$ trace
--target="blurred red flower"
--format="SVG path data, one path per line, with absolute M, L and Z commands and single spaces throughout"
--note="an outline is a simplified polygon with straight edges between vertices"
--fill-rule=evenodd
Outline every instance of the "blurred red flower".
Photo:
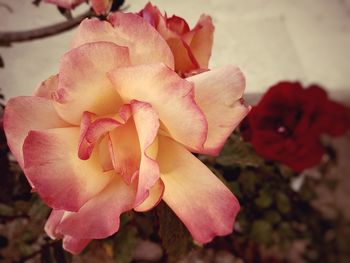
M 241 125 L 241 129 L 244 139 L 251 142 L 257 153 L 269 160 L 279 161 L 291 167 L 294 171 L 299 172 L 307 168 L 317 165 L 320 161 L 324 153 L 324 147 L 322 146 L 320 138 L 321 134 L 328 134 L 332 136 L 339 136 L 344 134 L 350 127 L 349 108 L 329 99 L 324 89 L 317 85 L 310 85 L 305 90 L 299 82 L 280 82 L 270 88 L 262 98 L 258 105 L 253 108 Z

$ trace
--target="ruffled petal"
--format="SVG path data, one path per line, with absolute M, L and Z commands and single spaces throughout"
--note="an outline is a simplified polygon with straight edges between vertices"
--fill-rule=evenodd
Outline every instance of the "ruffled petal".
M 108 79 L 106 73 L 113 69 L 123 66 L 130 65 L 128 49 L 109 42 L 98 42 L 86 44 L 70 51 L 63 56 L 60 66 L 58 89 L 55 93 L 55 106 L 58 113 L 63 119 L 73 124 L 79 124 L 84 111 L 88 111 L 100 115 L 116 113 L 121 104 L 119 96 Z
M 83 160 L 89 159 L 96 143 L 98 142 L 100 138 L 108 132 L 122 125 L 121 123 L 112 118 L 107 117 L 98 119 L 92 122 L 91 118 L 89 113 L 85 112 L 84 113 L 81 124 L 81 129 L 79 143 L 78 157 Z
M 187 80 L 193 82 L 195 86 L 195 100 L 205 115 L 208 122 L 208 136 L 204 146 L 204 150 L 199 152 L 214 155 L 218 155 L 228 137 L 244 117 L 248 114 L 250 107 L 244 105 L 242 98 L 245 85 L 245 80 L 243 75 L 237 67 L 233 66 L 227 66 L 225 67 L 209 71 L 187 78 Z
M 125 124 L 115 129 L 108 133 L 108 139 L 112 147 L 110 148 L 112 159 L 113 166 L 116 172 L 121 175 L 127 184 L 131 184 L 137 176 L 139 171 L 140 163 L 140 159 L 141 153 L 139 140 L 134 121 L 131 117 Z
M 148 196 L 141 204 L 134 208 L 135 211 L 142 212 L 148 211 L 155 207 L 161 200 L 162 197 L 164 192 L 164 184 L 162 180 L 160 178 L 153 186 L 153 187 L 149 189 L 149 194 Z
M 192 52 L 196 60 L 199 64 L 199 67 L 206 69 L 208 68 L 208 64 L 211 54 L 213 43 L 213 36 L 214 28 L 211 17 L 207 15 L 202 15 L 194 28 L 189 32 L 187 36 L 185 34 L 183 37 L 189 45 Z
M 147 21 L 135 14 L 116 12 L 117 13 L 110 14 L 108 18 L 109 22 L 99 20 L 94 18 L 92 19 L 85 19 L 79 26 L 72 43 L 72 47 L 77 47 L 83 44 L 98 41 L 107 41 L 112 42 L 118 45 L 124 46 L 129 48 L 131 61 L 134 64 L 163 63 L 169 67 L 174 69 L 174 59 L 171 51 L 166 42 L 155 29 Z
M 240 208 L 238 201 L 226 186 L 202 163 L 183 147 L 167 137 L 159 136 L 159 151 L 158 158 L 161 174 L 165 187 L 163 199 L 176 214 L 186 226 L 196 241 L 200 243 L 205 243 L 209 242 L 216 236 L 221 236 L 229 234 L 233 231 L 233 227 L 236 216 Z
M 194 101 L 194 91 L 192 83 L 181 78 L 174 72 L 162 64 L 146 65 L 120 68 L 113 71 L 108 75 L 124 101 L 128 102 L 134 99 L 145 102 L 150 103 L 158 114 L 163 126 L 162 129 L 177 141 L 183 144 L 190 149 L 200 151 L 207 136 L 207 122 L 203 113 Z
M 89 160 L 83 161 L 77 157 L 77 147 L 79 139 L 79 128 L 67 128 L 53 129 L 42 131 L 30 131 L 23 145 L 24 161 L 24 171 L 26 175 L 33 184 L 36 190 L 44 201 L 51 207 L 57 210 L 61 209 L 71 211 L 76 211 L 90 199 L 100 192 L 107 184 L 110 180 L 114 172 L 103 173 L 98 161 L 98 155 L 93 153 Z
M 34 93 L 34 96 L 43 97 L 48 99 L 52 99 L 52 94 L 57 90 L 58 84 L 58 75 L 53 75 L 46 80 L 41 83 L 37 88 Z
M 113 1 L 114 0 L 91 0 L 91 5 L 93 9 L 97 15 L 102 15 L 108 13 L 112 5 Z
M 177 72 L 181 75 L 182 75 L 187 72 L 189 72 L 195 70 L 199 68 L 199 65 L 191 50 L 191 49 L 186 42 L 185 42 L 179 38 L 168 38 L 167 42 L 172 51 L 174 55 L 175 65 L 176 72 Z
M 9 100 L 6 106 L 4 116 L 4 128 L 7 139 L 7 142 L 11 151 L 23 169 L 24 166 L 22 148 L 25 139 L 29 131 L 34 130 L 40 130 L 52 128 L 66 127 L 69 125 L 61 119 L 57 114 L 50 100 L 38 97 L 16 97 Z
M 86 246 L 90 243 L 91 239 L 78 239 L 74 237 L 70 236 L 64 236 L 63 241 L 63 249 L 73 254 L 80 254 Z
M 45 224 L 45 228 L 44 226 L 45 231 L 50 238 L 55 239 L 60 239 L 63 237 L 61 233 L 60 233 L 56 230 L 64 215 L 65 211 L 63 210 L 52 210 L 50 215 Z
M 99 160 L 99 161 L 104 172 L 113 170 L 114 168 L 112 160 L 113 153 L 111 139 L 110 141 L 109 135 L 107 135 L 101 140 L 98 146 Z
M 72 236 L 81 239 L 98 239 L 105 238 L 117 232 L 120 220 L 119 219 L 121 213 L 132 209 L 135 198 L 135 185 L 127 185 L 119 175 L 115 175 L 113 179 L 106 188 L 88 202 L 77 212 L 72 212 L 66 213 L 58 227 L 58 231 L 65 235 Z
M 140 204 L 147 198 L 149 194 L 149 190 L 153 187 L 160 177 L 159 172 L 159 167 L 155 159 L 157 155 L 158 148 L 158 144 L 157 137 L 159 126 L 159 121 L 158 114 L 155 112 L 150 104 L 138 101 L 131 101 L 131 106 L 133 117 L 138 135 L 140 146 L 141 156 L 139 172 L 138 177 L 138 185 L 135 203 L 136 206 Z

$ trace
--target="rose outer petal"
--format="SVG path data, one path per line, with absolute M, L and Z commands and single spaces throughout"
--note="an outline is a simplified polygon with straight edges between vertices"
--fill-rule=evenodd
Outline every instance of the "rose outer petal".
M 130 65 L 128 49 L 109 42 L 96 42 L 83 45 L 70 51 L 63 56 L 60 66 L 58 88 L 55 94 L 55 106 L 58 113 L 64 120 L 73 124 L 79 124 L 84 111 L 88 111 L 100 115 L 116 113 L 121 103 L 119 96 L 108 79 L 106 73 L 113 69 L 123 66 Z
M 136 185 L 128 185 L 123 181 L 122 177 L 117 174 L 115 174 L 112 180 L 105 189 L 89 201 L 77 212 L 66 212 L 56 230 L 64 235 L 71 236 L 78 239 L 99 239 L 108 237 L 118 231 L 119 227 L 121 213 L 132 209 L 134 204 L 135 197 Z
M 196 102 L 204 113 L 208 122 L 208 136 L 204 146 L 204 150 L 199 152 L 214 155 L 218 155 L 228 137 L 241 121 L 248 113 L 250 109 L 241 102 L 245 85 L 245 79 L 240 69 L 232 65 L 209 71 L 187 78 L 187 80 L 193 82 L 195 86 L 195 100 Z
M 110 78 L 123 100 L 127 102 L 134 99 L 145 102 L 150 103 L 158 114 L 160 119 L 166 130 L 163 130 L 176 140 L 192 150 L 201 150 L 205 141 L 207 136 L 207 122 L 203 113 L 194 101 L 194 88 L 193 84 L 181 78 L 174 72 L 162 64 L 155 64 L 153 65 L 144 65 L 120 68 L 109 73 Z
M 238 201 L 230 191 L 210 170 L 182 146 L 169 138 L 161 136 L 159 138 L 159 153 L 158 158 L 161 174 L 165 187 L 163 199 L 176 214 L 186 226 L 196 241 L 200 243 L 205 243 L 210 242 L 216 235 L 221 236 L 229 234 L 233 231 L 233 225 L 237 214 L 240 208 Z
M 63 246 L 64 250 L 65 250 L 72 253 L 73 254 L 80 254 L 83 250 L 89 243 L 92 240 L 90 239 L 77 239 L 71 236 L 64 236 L 63 241 Z
M 48 99 L 52 99 L 52 94 L 57 90 L 58 84 L 58 75 L 53 75 L 46 80 L 41 83 L 37 88 L 34 93 L 34 96 L 47 98 Z
M 40 130 L 54 128 L 66 127 L 69 125 L 61 119 L 57 114 L 50 100 L 38 97 L 27 97 L 23 96 L 10 99 L 6 106 L 4 116 L 4 128 L 8 144 L 11 151 L 23 169 L 24 167 L 22 148 L 24 141 L 27 136 L 29 131 L 34 130 Z
M 24 172 L 31 182 L 43 200 L 51 207 L 55 209 L 61 209 L 71 211 L 77 211 L 89 200 L 102 190 L 110 180 L 114 172 L 103 173 L 101 167 L 98 162 L 98 158 L 97 154 L 93 154 L 90 159 L 84 161 L 80 159 L 77 154 L 77 149 L 79 138 L 79 127 L 53 129 L 41 131 L 30 131 L 23 145 L 24 167 Z
M 135 14 L 118 12 L 111 14 L 108 18 L 109 22 L 105 21 L 101 21 L 95 18 L 91 19 L 84 19 L 78 28 L 75 36 L 72 42 L 72 48 L 77 47 L 83 44 L 100 41 L 106 41 L 114 43 L 118 45 L 128 47 L 130 52 L 130 56 L 132 64 L 140 64 L 163 63 L 169 67 L 174 69 L 174 58 L 172 53 L 165 40 L 160 35 L 147 21 Z

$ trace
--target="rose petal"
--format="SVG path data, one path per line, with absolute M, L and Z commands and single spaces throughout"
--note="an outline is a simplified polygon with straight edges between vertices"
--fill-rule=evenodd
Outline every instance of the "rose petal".
M 199 68 L 199 65 L 197 61 L 192 53 L 191 49 L 186 42 L 185 42 L 179 38 L 168 38 L 167 42 L 172 51 L 174 55 L 175 63 L 175 67 L 176 71 L 180 74 L 184 74 L 185 73 Z
M 222 236 L 232 233 L 235 218 L 239 210 L 239 203 L 227 187 L 202 163 L 183 147 L 167 137 L 159 136 L 159 153 L 158 157 L 161 173 L 161 177 L 164 183 L 165 187 L 163 199 L 176 214 L 186 226 L 196 241 L 200 243 L 205 243 L 209 242 L 216 236 Z
M 85 139 L 86 133 L 93 120 L 96 116 L 96 115 L 89 112 L 84 112 L 81 120 L 80 129 L 80 133 L 78 147 L 78 155 L 80 159 L 85 160 L 89 158 L 92 152 L 93 148 L 94 145 L 92 145 Z
M 153 187 L 149 189 L 149 194 L 148 196 L 141 204 L 134 208 L 135 211 L 142 212 L 148 211 L 155 207 L 161 200 L 162 197 L 164 192 L 164 184 L 162 180 L 160 178 L 153 186 Z
M 100 163 L 104 172 L 113 170 L 114 168 L 112 160 L 113 153 L 112 148 L 112 144 L 108 134 L 101 140 L 98 146 L 99 158 Z
M 72 47 L 77 47 L 83 44 L 98 41 L 107 41 L 112 42 L 118 45 L 129 47 L 131 62 L 135 64 L 163 63 L 172 68 L 174 68 L 174 59 L 171 51 L 164 39 L 160 35 L 147 21 L 135 14 L 116 12 L 117 13 L 110 14 L 108 18 L 109 22 L 104 21 L 100 21 L 97 19 L 85 19 L 79 26 L 72 43 Z
M 141 153 L 139 141 L 138 136 L 135 125 L 133 119 L 129 119 L 125 124 L 115 129 L 108 134 L 111 146 L 111 150 L 112 160 L 113 165 L 116 172 L 121 175 L 127 184 L 131 184 L 136 177 L 137 177 L 140 165 L 140 159 Z
M 71 211 L 77 211 L 84 204 L 102 190 L 110 180 L 114 172 L 103 173 L 101 167 L 98 162 L 98 156 L 94 152 L 89 160 L 83 161 L 77 157 L 77 147 L 79 139 L 79 128 L 74 127 L 68 128 L 53 129 L 42 131 L 31 131 L 27 137 L 23 145 L 24 161 L 24 172 L 33 184 L 36 190 L 44 201 L 51 207 L 55 209 L 61 209 Z
M 208 68 L 208 64 L 211 54 L 213 42 L 213 36 L 214 28 L 211 17 L 206 15 L 202 15 L 194 28 L 189 32 L 187 36 L 186 35 L 182 36 L 189 45 L 192 52 L 196 60 L 199 64 L 200 68 Z
M 55 106 L 60 116 L 65 120 L 74 124 L 79 124 L 84 111 L 88 111 L 95 114 L 100 115 L 116 113 L 121 104 L 119 96 L 106 76 L 106 72 L 121 66 L 125 66 L 130 64 L 128 50 L 127 48 L 118 46 L 112 43 L 104 42 L 91 43 L 86 44 L 70 51 L 63 56 L 60 67 L 58 89 L 55 94 Z
M 52 94 L 57 90 L 58 84 L 58 75 L 53 75 L 39 85 L 34 93 L 34 96 L 43 97 L 49 99 L 53 98 L 52 97 Z
M 121 97 L 127 102 L 134 99 L 145 102 L 150 103 L 159 115 L 163 125 L 163 130 L 176 140 L 185 145 L 191 149 L 201 149 L 206 138 L 207 134 L 207 123 L 204 115 L 200 109 L 196 104 L 194 100 L 194 92 L 192 83 L 188 82 L 180 77 L 174 72 L 165 66 L 160 64 L 155 65 L 145 65 L 121 68 L 112 71 L 109 76 Z
M 11 151 L 23 169 L 24 166 L 22 149 L 23 143 L 30 130 L 40 130 L 53 128 L 65 127 L 69 125 L 61 119 L 57 114 L 50 100 L 38 97 L 17 97 L 9 100 L 6 106 L 4 116 L 4 128 L 6 135 L 8 144 Z
M 57 227 L 61 221 L 63 216 L 64 216 L 65 211 L 63 210 L 52 210 L 50 215 L 47 221 L 46 221 L 44 229 L 48 236 L 53 239 L 59 239 L 63 237 L 61 233 L 57 232 L 56 227 L 57 229 Z
M 86 246 L 90 243 L 91 239 L 78 239 L 71 236 L 64 236 L 63 241 L 63 249 L 73 254 L 80 254 Z
M 195 86 L 195 100 L 204 113 L 208 122 L 208 136 L 204 146 L 204 150 L 199 152 L 214 155 L 218 155 L 228 137 L 244 117 L 248 114 L 250 107 L 245 106 L 241 101 L 241 100 L 245 86 L 245 80 L 243 75 L 237 67 L 233 66 L 227 66 L 225 67 L 209 71 L 187 78 L 187 80 L 192 81 Z
M 174 15 L 166 20 L 167 24 L 167 25 L 170 30 L 176 33 L 180 36 L 190 31 L 190 29 L 187 23 L 183 18 Z
M 97 15 L 102 15 L 108 13 L 112 5 L 113 1 L 114 0 L 91 0 L 91 5 L 93 9 Z
M 148 197 L 149 193 L 149 189 L 151 189 L 159 179 L 159 167 L 155 159 L 157 155 L 158 147 L 157 137 L 159 126 L 159 121 L 158 114 L 155 112 L 150 104 L 137 101 L 131 101 L 131 106 L 133 117 L 138 135 L 140 146 L 141 156 L 138 180 L 138 185 L 135 202 L 136 206 L 140 204 Z
M 119 175 L 115 175 L 106 188 L 88 202 L 77 212 L 70 212 L 65 215 L 58 227 L 58 231 L 66 235 L 81 239 L 96 239 L 105 238 L 117 232 L 120 220 L 119 219 L 120 214 L 124 212 L 132 209 L 135 198 L 135 185 L 127 185 Z
M 81 130 L 79 144 L 79 149 L 78 154 L 80 159 L 85 160 L 89 158 L 92 152 L 96 142 L 104 135 L 108 132 L 122 125 L 121 123 L 112 118 L 101 118 L 89 123 L 88 122 L 88 127 L 81 125 Z M 82 123 L 85 123 L 83 115 Z

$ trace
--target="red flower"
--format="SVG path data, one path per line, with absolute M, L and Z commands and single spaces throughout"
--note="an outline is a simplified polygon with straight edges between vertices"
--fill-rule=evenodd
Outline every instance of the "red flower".
M 350 127 L 349 116 L 349 108 L 331 100 L 327 97 L 327 93 L 318 85 L 312 85 L 305 89 L 297 82 L 280 82 L 268 90 L 261 100 L 258 105 L 254 107 L 244 121 L 241 127 L 242 132 L 245 139 L 251 142 L 257 153 L 269 160 L 275 160 L 290 166 L 293 170 L 298 172 L 318 164 L 324 152 L 320 139 L 320 134 L 328 134 L 334 136 L 339 136 L 345 133 Z

